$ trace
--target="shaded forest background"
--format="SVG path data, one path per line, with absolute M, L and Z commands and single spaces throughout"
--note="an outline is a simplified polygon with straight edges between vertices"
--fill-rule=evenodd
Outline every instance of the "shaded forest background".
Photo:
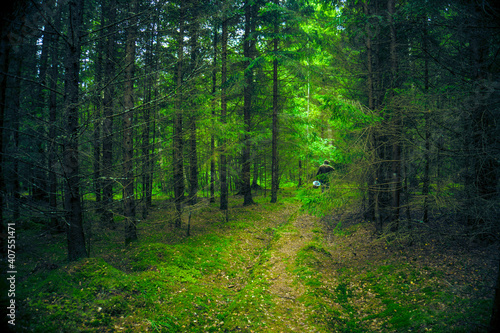
M 54 232 L 67 232 L 69 261 L 88 256 L 91 235 L 105 229 L 123 233 L 124 244 L 137 241 L 137 227 L 151 210 L 153 198 L 171 201 L 177 214 L 170 224 L 180 229 L 182 211 L 200 201 L 218 202 L 222 211 L 228 211 L 228 195 L 243 195 L 244 205 L 252 205 L 255 191 L 264 191 L 272 203 L 279 201 L 280 188 L 309 186 L 319 164 L 327 158 L 336 169 L 331 187 L 357 203 L 360 216 L 374 224 L 378 233 L 409 231 L 416 224 L 448 223 L 451 232 L 461 231 L 473 242 L 498 242 L 499 195 L 500 5 L 487 0 L 436 1 L 302 1 L 298 0 L 190 1 L 51 0 L 10 2 L 2 12 L 0 56 L 0 202 L 1 234 L 7 236 L 6 223 L 15 223 L 17 230 L 41 223 Z M 338 207 L 339 202 L 319 198 L 324 211 Z M 1 244 L 5 257 L 6 236 Z

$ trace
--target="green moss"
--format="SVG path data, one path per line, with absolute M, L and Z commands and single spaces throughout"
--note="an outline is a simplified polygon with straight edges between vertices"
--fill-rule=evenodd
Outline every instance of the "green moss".
M 121 238 L 110 231 L 95 236 L 92 245 L 101 258 L 84 259 L 72 264 L 65 264 L 64 237 L 43 247 L 42 257 L 58 265 L 47 265 L 33 273 L 36 263 L 26 264 L 26 279 L 19 283 L 20 321 L 28 332 L 103 332 L 110 331 L 137 332 L 142 331 L 165 332 L 272 332 L 284 329 L 282 324 L 294 316 L 294 305 L 305 309 L 304 321 L 319 332 L 395 332 L 404 331 L 467 332 L 487 321 L 490 311 L 490 303 L 487 297 L 478 299 L 471 288 L 459 287 L 445 269 L 431 262 L 420 267 L 416 261 L 409 263 L 396 254 L 374 248 L 374 260 L 363 261 L 362 253 L 354 260 L 345 263 L 337 252 L 358 233 L 359 227 L 344 228 L 339 223 L 333 233 L 336 243 L 332 245 L 323 240 L 323 229 L 295 224 L 294 206 L 268 204 L 268 198 L 258 198 L 259 204 L 250 207 L 234 206 L 230 210 L 230 221 L 225 223 L 217 207 L 206 206 L 191 223 L 199 229 L 190 237 L 185 237 L 185 230 L 168 230 L 160 223 L 145 226 L 139 243 L 123 249 Z M 290 286 L 300 291 L 301 296 L 290 300 L 273 290 L 273 276 L 269 275 L 270 265 L 277 261 L 284 262 L 284 273 L 292 279 Z M 285 242 L 300 241 L 303 247 L 282 250 Z M 36 237 L 37 232 L 22 234 Z M 289 307 L 278 306 L 289 301 Z M 166 213 L 157 216 L 162 220 Z M 276 320 L 269 324 L 269 318 Z

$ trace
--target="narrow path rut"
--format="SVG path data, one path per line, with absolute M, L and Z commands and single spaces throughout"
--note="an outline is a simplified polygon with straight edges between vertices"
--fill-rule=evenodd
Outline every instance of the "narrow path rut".
M 326 265 L 332 265 L 331 260 L 332 255 L 328 254 L 328 260 L 324 260 L 324 254 L 316 252 L 324 245 L 322 225 L 318 218 L 300 211 L 300 204 L 284 203 L 264 209 L 259 205 L 243 207 L 229 215 L 231 224 L 224 223 L 223 236 L 229 236 L 233 241 L 225 253 L 227 264 L 222 270 L 215 270 L 215 274 L 207 275 L 207 279 L 199 282 L 203 286 L 211 286 L 215 289 L 222 288 L 223 292 L 209 297 L 210 292 L 197 291 L 193 293 L 193 297 L 203 299 L 206 295 L 206 319 L 196 319 L 200 321 L 204 321 L 216 331 L 225 332 L 263 332 L 268 333 L 305 332 L 329 332 L 323 319 L 324 313 L 317 303 L 332 305 L 331 300 L 325 299 L 316 293 L 317 289 L 335 286 L 335 270 L 330 267 L 326 271 Z M 202 228 L 194 229 L 194 234 L 203 232 Z M 304 262 L 304 258 L 308 259 L 313 258 L 313 263 Z M 186 291 L 182 287 L 177 293 Z M 317 267 L 315 259 L 321 262 Z
M 272 242 L 268 251 L 268 259 L 261 265 L 264 272 L 263 278 L 267 280 L 269 284 L 269 292 L 274 296 L 276 305 L 272 312 L 279 315 L 270 319 L 270 323 L 274 326 L 272 332 L 319 332 L 319 330 L 311 325 L 309 318 L 312 310 L 303 303 L 300 299 L 304 294 L 306 288 L 297 277 L 293 270 L 297 257 L 297 253 L 309 243 L 313 239 L 314 235 L 312 229 L 316 226 L 317 218 L 304 214 L 293 214 L 292 219 L 278 230 Z

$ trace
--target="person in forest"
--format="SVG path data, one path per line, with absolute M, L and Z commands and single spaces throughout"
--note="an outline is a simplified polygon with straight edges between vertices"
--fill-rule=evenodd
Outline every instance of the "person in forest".
M 317 180 L 321 182 L 322 192 L 324 188 L 329 186 L 329 181 L 330 173 L 334 171 L 334 168 L 330 165 L 328 160 L 325 160 L 323 164 L 319 166 L 318 171 L 316 175 Z

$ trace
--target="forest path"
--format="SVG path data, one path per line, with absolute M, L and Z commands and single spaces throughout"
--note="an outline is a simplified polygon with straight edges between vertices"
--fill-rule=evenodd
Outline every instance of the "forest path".
M 93 244 L 95 256 L 68 265 L 65 255 L 59 258 L 52 252 L 66 241 L 61 234 L 34 261 L 32 253 L 25 251 L 21 261 L 31 263 L 24 268 L 27 280 L 23 281 L 22 296 L 34 301 L 23 309 L 26 328 L 37 322 L 38 331 L 93 332 L 241 332 L 249 333 L 328 332 L 370 332 L 433 331 L 448 332 L 450 327 L 462 331 L 477 331 L 487 323 L 491 314 L 491 294 L 497 271 L 491 265 L 497 258 L 497 247 L 449 248 L 450 244 L 429 238 L 412 246 L 402 246 L 400 242 L 388 243 L 385 239 L 375 238 L 369 224 L 357 223 L 353 225 L 335 215 L 316 217 L 305 213 L 300 202 L 289 197 L 273 205 L 265 198 L 259 198 L 255 205 L 243 206 L 239 198 L 234 198 L 227 215 L 215 205 L 206 205 L 191 214 L 191 236 L 186 236 L 187 228 L 173 228 L 170 222 L 175 211 L 159 205 L 147 220 L 141 221 L 140 240 L 123 249 L 123 233 L 111 232 L 98 234 Z M 51 258 L 60 268 L 44 269 L 39 258 Z
M 270 283 L 269 290 L 273 295 L 277 296 L 276 303 L 276 313 L 286 313 L 287 316 L 282 323 L 286 323 L 287 330 L 302 332 L 317 332 L 316 328 L 311 326 L 308 320 L 311 314 L 309 309 L 300 299 L 304 294 L 306 287 L 299 281 L 294 273 L 292 268 L 297 259 L 298 252 L 308 243 L 313 239 L 314 235 L 312 231 L 315 225 L 316 220 L 314 217 L 306 215 L 299 215 L 289 223 L 294 228 L 286 228 L 291 230 L 287 230 L 280 233 L 280 237 L 274 243 L 270 252 L 270 256 L 265 265 L 268 268 L 266 277 Z
M 301 212 L 296 209 L 291 212 L 286 209 L 278 213 L 278 220 L 271 223 L 279 222 L 279 226 L 274 229 L 273 237 L 268 246 L 264 260 L 260 261 L 259 267 L 255 269 L 255 277 L 264 280 L 267 285 L 267 290 L 274 300 L 274 305 L 266 321 L 267 329 L 271 332 L 320 332 L 324 330 L 316 326 L 310 319 L 314 316 L 314 309 L 306 304 L 308 288 L 300 277 L 300 262 L 301 252 L 318 237 L 318 218 Z
M 317 267 L 308 267 L 304 260 L 304 253 L 313 244 L 324 243 L 322 226 L 319 218 L 302 211 L 300 203 L 294 201 L 272 204 L 263 201 L 251 206 L 233 205 L 228 214 L 229 218 L 215 207 L 209 207 L 194 215 L 191 230 L 193 240 L 214 231 L 220 234 L 221 239 L 227 239 L 229 245 L 223 253 L 227 264 L 210 274 L 205 275 L 199 282 L 202 291 L 211 286 L 212 290 L 222 290 L 208 299 L 205 304 L 211 304 L 211 310 L 207 312 L 207 329 L 211 327 L 217 331 L 241 332 L 327 332 L 323 321 L 318 321 L 317 302 L 318 297 L 311 294 L 310 279 L 312 275 L 318 277 L 317 284 L 323 285 L 323 276 L 318 276 Z M 193 299 L 210 292 L 198 291 L 191 294 Z M 152 221 L 162 220 L 160 216 L 153 216 Z M 180 241 L 170 237 L 170 241 L 174 244 Z M 165 210 L 159 209 L 157 214 L 162 215 Z M 181 287 L 177 293 L 185 293 Z M 313 253 L 322 258 L 322 254 Z M 200 325 L 202 320 L 198 318 Z

